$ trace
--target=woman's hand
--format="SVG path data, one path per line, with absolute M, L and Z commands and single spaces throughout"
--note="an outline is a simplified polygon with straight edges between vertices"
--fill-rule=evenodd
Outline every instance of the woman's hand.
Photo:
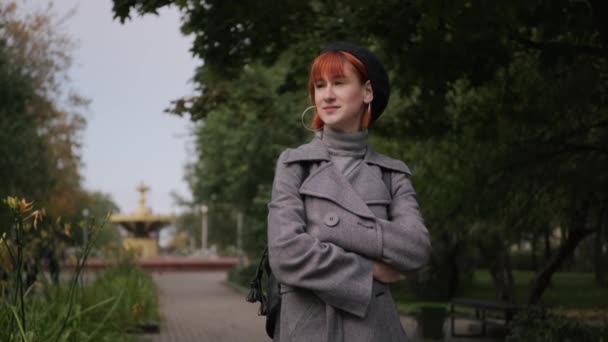
M 401 274 L 395 269 L 387 264 L 380 262 L 374 262 L 372 271 L 374 279 L 381 282 L 386 283 L 393 283 L 401 279 Z

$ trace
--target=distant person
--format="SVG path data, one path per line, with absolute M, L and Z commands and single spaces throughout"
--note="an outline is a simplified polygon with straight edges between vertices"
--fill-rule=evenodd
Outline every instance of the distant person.
M 328 45 L 311 64 L 308 91 L 313 107 L 308 108 L 312 113 L 312 128 L 317 132 L 312 142 L 281 152 L 277 162 L 268 217 L 268 255 L 273 274 L 280 283 L 281 305 L 279 320 L 274 331 L 274 341 L 326 341 L 330 342 L 407 341 L 407 334 L 403 329 L 388 284 L 398 281 L 403 273 L 419 269 L 427 263 L 431 250 L 430 239 L 418 206 L 408 167 L 402 162 L 375 152 L 368 144 L 368 129 L 387 107 L 390 91 L 388 76 L 378 58 L 367 49 L 344 42 L 337 42 Z

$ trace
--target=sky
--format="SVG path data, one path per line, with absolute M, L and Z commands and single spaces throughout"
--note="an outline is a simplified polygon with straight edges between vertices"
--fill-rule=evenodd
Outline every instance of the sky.
M 62 17 L 74 8 L 76 12 L 62 24 L 61 29 L 78 43 L 73 53 L 74 64 L 70 70 L 71 88 L 90 100 L 91 104 L 85 112 L 87 124 L 82 143 L 84 187 L 91 191 L 99 191 L 109 194 L 118 205 L 123 213 L 133 212 L 137 206 L 138 194 L 134 188 L 142 181 L 151 188 L 147 195 L 147 204 L 156 214 L 177 214 L 181 209 L 173 203 L 172 191 L 189 199 L 190 193 L 184 178 L 184 164 L 193 158 L 191 151 L 193 142 L 189 120 L 162 112 L 174 99 L 192 94 L 194 86 L 190 80 L 201 61 L 193 57 L 189 51 L 193 39 L 180 34 L 180 14 L 174 7 L 161 9 L 158 16 L 149 15 L 142 17 L 132 14 L 132 20 L 123 24 L 113 19 L 111 0 L 53 0 L 53 12 Z M 20 0 L 26 9 L 46 8 L 48 1 L 34 0 Z

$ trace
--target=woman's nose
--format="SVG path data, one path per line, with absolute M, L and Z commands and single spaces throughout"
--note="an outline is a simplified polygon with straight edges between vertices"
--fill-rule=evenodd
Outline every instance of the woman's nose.
M 327 101 L 331 101 L 331 100 L 335 99 L 335 94 L 332 86 L 331 85 L 327 85 L 324 89 L 323 91 L 322 98 Z

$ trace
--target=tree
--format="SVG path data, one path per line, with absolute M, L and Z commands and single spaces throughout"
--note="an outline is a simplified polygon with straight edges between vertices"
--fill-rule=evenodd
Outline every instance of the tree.
M 172 112 L 189 115 L 204 126 L 216 120 L 215 128 L 224 127 L 232 139 L 246 131 L 229 119 L 241 110 L 239 98 L 250 94 L 232 95 L 246 85 L 238 80 L 259 65 L 276 71 L 289 65 L 277 87 L 270 87 L 255 107 L 246 107 L 249 115 L 273 112 L 265 105 L 270 102 L 279 108 L 296 97 L 304 101 L 301 89 L 305 89 L 307 64 L 325 42 L 345 38 L 371 47 L 385 62 L 393 79 L 393 103 L 373 131 L 388 153 L 406 160 L 414 171 L 419 197 L 435 240 L 453 241 L 448 248 L 456 248 L 460 240 L 477 246 L 479 251 L 501 251 L 488 254 L 497 297 L 513 300 L 509 246 L 533 233 L 543 235 L 559 226 L 568 232 L 549 260 L 540 269 L 531 287 L 527 302 L 538 303 L 551 278 L 584 237 L 598 230 L 607 219 L 600 214 L 608 199 L 605 194 L 608 138 L 607 84 L 608 76 L 608 5 L 598 0 L 519 1 L 504 3 L 465 0 L 453 1 L 293 1 L 279 3 L 266 1 L 224 1 L 114 0 L 114 15 L 124 22 L 133 10 L 139 14 L 154 13 L 161 7 L 174 4 L 184 13 L 182 31 L 195 37 L 192 52 L 206 62 L 194 75 L 201 94 L 176 101 Z M 213 159 L 201 158 L 200 165 L 221 184 L 223 175 L 208 163 L 234 163 L 230 167 L 246 165 L 235 152 Z M 241 196 L 246 187 L 228 190 L 241 206 L 255 196 Z M 265 187 L 269 182 L 270 172 L 254 175 Z M 263 138 L 283 145 L 289 141 L 270 135 Z M 276 145 L 258 152 L 265 161 L 268 152 L 276 152 Z M 198 135 L 205 139 L 215 133 L 206 130 Z M 209 186 L 193 188 L 206 193 L 213 187 Z M 218 155 L 228 147 L 215 144 Z M 224 115 L 219 118 L 210 117 L 221 109 Z M 256 74 L 253 80 L 264 79 Z
M 73 219 L 78 222 L 86 222 L 92 220 L 101 227 L 96 234 L 94 247 L 99 248 L 112 244 L 119 245 L 121 238 L 119 228 L 116 224 L 110 222 L 110 214 L 120 213 L 120 209 L 109 194 L 96 191 L 83 191 L 80 196 L 80 200 L 76 209 L 76 215 Z M 72 237 L 75 243 L 82 245 L 85 243 L 84 230 L 89 224 L 81 224 L 79 229 L 74 229 Z M 87 239 L 91 237 L 87 236 Z
M 80 134 L 86 122 L 80 112 L 88 102 L 68 88 L 67 71 L 71 64 L 70 53 L 74 43 L 61 30 L 55 16 L 42 12 L 24 14 L 19 11 L 15 1 L 0 5 L 0 48 L 2 52 L 2 96 L 0 126 L 0 139 L 1 169 L 0 192 L 34 199 L 40 205 L 46 207 L 50 214 L 67 218 L 74 217 L 81 196 L 80 181 Z
M 279 100 L 278 90 L 280 86 L 285 67 L 269 69 L 258 65 L 247 68 L 237 79 L 218 82 L 214 93 L 222 99 L 221 104 L 216 106 L 205 106 L 205 120 L 195 125 L 196 149 L 199 158 L 188 170 L 188 180 L 196 201 L 212 204 L 221 211 L 232 211 L 233 215 L 240 211 L 246 215 L 245 234 L 254 238 L 246 240 L 246 250 L 260 253 L 263 246 L 265 223 L 265 210 L 276 159 L 281 149 L 302 139 L 305 133 L 297 127 L 301 124 L 298 117 L 291 114 L 304 106 L 303 102 L 297 100 L 289 101 Z M 231 226 L 223 226 L 232 234 L 235 230 L 233 221 Z M 275 129 L 276 121 L 281 122 L 281 129 Z M 210 208 L 210 216 L 215 211 Z

